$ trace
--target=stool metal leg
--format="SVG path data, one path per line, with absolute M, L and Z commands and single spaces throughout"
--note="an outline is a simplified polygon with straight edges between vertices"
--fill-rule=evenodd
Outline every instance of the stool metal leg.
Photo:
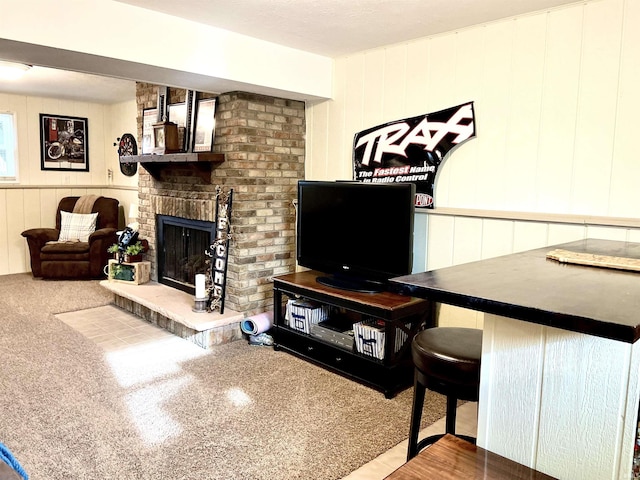
M 413 403 L 412 410 L 407 455 L 407 461 L 413 458 L 424 448 L 431 445 L 443 437 L 446 434 L 437 434 L 429 436 L 420 440 L 418 439 L 420 427 L 427 387 L 428 379 L 423 373 L 416 369 L 415 374 Z M 460 435 L 456 434 L 456 423 L 458 395 L 454 394 L 450 394 L 446 396 L 446 408 L 445 431 L 469 442 L 475 444 L 476 438 L 465 435 Z
M 414 457 L 418 452 L 418 437 L 420 429 L 420 425 L 425 396 L 426 387 L 418 381 L 417 371 L 414 382 L 414 392 L 409 437 L 407 461 Z
M 457 398 L 452 395 L 447 395 L 446 414 L 446 433 L 450 434 L 455 435 L 456 425 L 457 403 Z

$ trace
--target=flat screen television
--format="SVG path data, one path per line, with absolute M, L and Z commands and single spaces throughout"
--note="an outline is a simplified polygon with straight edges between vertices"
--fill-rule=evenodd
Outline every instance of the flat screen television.
M 356 182 L 298 181 L 297 239 L 297 260 L 299 265 L 328 274 L 318 278 L 318 282 L 342 289 L 365 292 L 375 292 L 385 290 L 388 278 L 410 274 L 412 269 L 415 184 L 372 184 Z

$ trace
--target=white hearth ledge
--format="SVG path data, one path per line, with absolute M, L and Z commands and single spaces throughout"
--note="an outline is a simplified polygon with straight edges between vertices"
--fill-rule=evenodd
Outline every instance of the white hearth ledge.
M 114 293 L 117 305 L 127 309 L 151 322 L 160 326 L 183 338 L 190 340 L 204 348 L 242 338 L 239 325 L 245 314 L 226 308 L 223 315 L 216 311 L 212 312 L 197 313 L 192 310 L 194 306 L 194 297 L 187 293 L 153 281 L 139 285 L 103 280 L 100 285 Z M 144 308 L 131 308 L 124 307 L 119 299 L 127 299 L 133 304 Z M 147 314 L 145 309 L 155 314 Z

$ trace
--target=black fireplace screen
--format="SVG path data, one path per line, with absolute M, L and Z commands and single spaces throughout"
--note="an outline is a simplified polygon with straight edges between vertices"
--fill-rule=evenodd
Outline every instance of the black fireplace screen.
M 159 215 L 157 221 L 158 257 L 158 282 L 194 294 L 195 290 L 195 274 L 206 273 L 205 252 L 215 238 L 215 223 L 202 221 L 192 220 L 169 216 Z

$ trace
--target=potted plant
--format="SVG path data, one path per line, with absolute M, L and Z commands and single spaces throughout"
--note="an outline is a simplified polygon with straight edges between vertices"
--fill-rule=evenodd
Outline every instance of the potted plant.
M 139 262 L 142 261 L 142 253 L 146 251 L 145 247 L 141 241 L 137 241 L 135 244 L 125 247 L 124 254 L 124 261 L 127 263 Z
M 118 248 L 119 248 L 118 244 L 112 244 L 112 245 L 108 247 L 107 252 L 113 254 L 115 259 L 116 257 L 117 259 Z

